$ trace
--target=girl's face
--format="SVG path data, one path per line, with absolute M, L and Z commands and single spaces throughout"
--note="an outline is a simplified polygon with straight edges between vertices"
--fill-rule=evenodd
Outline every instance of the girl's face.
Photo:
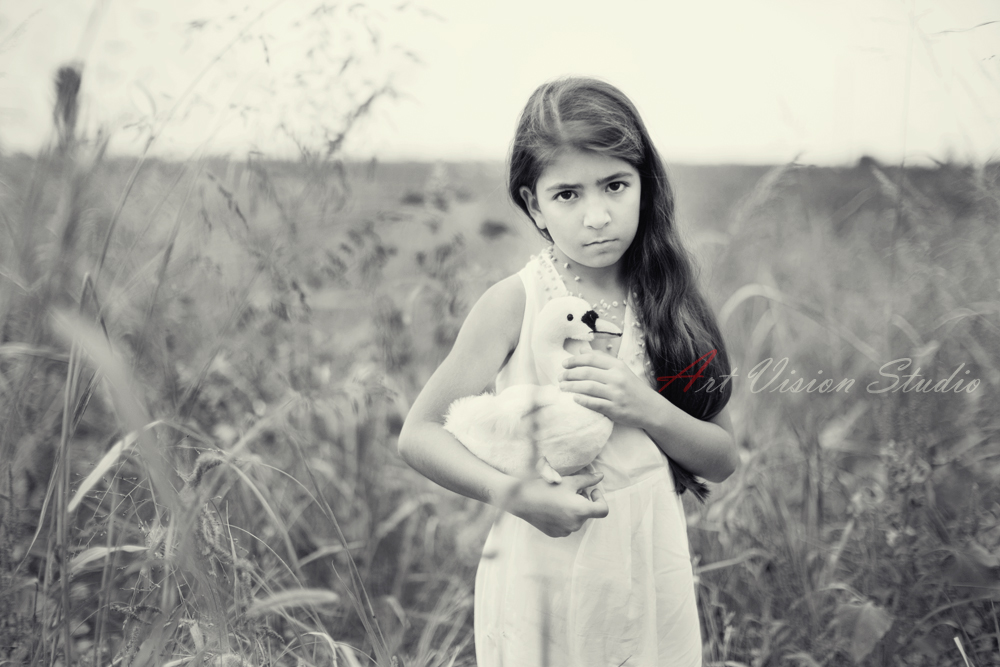
M 591 268 L 602 268 L 615 265 L 632 243 L 638 228 L 640 208 L 640 176 L 635 168 L 623 160 L 588 151 L 569 148 L 561 151 L 538 179 L 534 192 L 523 186 L 520 191 L 537 227 L 548 231 L 555 245 L 571 260 Z

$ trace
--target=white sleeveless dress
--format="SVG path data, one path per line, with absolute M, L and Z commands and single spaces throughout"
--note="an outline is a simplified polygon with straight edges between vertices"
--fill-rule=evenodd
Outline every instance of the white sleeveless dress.
M 474 624 L 478 667 L 699 667 L 702 663 L 702 646 L 685 516 L 665 456 L 643 430 L 616 423 L 608 443 L 591 467 L 605 474 L 601 483 L 609 508 L 608 517 L 588 520 L 581 529 L 565 538 L 550 538 L 527 522 L 501 511 L 487 538 L 475 581 Z M 497 393 L 514 384 L 538 382 L 529 343 L 536 315 L 549 298 L 569 294 L 546 251 L 534 256 L 519 273 L 527 295 L 518 346 L 495 380 Z M 618 355 L 638 377 L 646 377 L 655 388 L 651 374 L 646 372 L 641 332 L 628 306 Z

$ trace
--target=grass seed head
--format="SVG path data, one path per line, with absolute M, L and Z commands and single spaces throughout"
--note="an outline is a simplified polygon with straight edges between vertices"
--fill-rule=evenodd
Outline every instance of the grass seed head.
M 54 121 L 59 134 L 60 148 L 64 150 L 69 146 L 74 138 L 79 108 L 78 96 L 82 80 L 82 66 L 78 63 L 72 63 L 59 68 L 55 77 L 56 97 L 56 102 L 54 110 Z
M 145 545 L 149 553 L 154 556 L 158 555 L 165 558 L 165 547 L 166 529 L 158 522 L 154 522 L 145 533 Z
M 250 663 L 246 661 L 243 657 L 233 653 L 220 655 L 215 657 L 210 664 L 213 667 L 251 667 Z
M 205 452 L 200 455 L 196 461 L 194 469 L 186 480 L 187 486 L 193 489 L 198 487 L 205 473 L 223 463 L 224 459 L 215 452 Z
M 200 535 L 204 544 L 203 555 L 214 555 L 225 564 L 232 561 L 231 552 L 226 547 L 224 530 L 221 523 L 214 515 L 208 506 L 204 506 L 199 516 Z

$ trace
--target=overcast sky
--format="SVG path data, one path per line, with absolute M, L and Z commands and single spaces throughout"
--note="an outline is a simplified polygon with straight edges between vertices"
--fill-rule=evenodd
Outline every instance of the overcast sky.
M 153 151 L 185 158 L 200 150 L 242 156 L 249 150 L 291 154 L 296 142 L 311 147 L 335 138 L 352 110 L 388 83 L 397 94 L 377 96 L 365 118 L 349 132 L 346 148 L 355 156 L 385 159 L 503 159 L 520 109 L 537 84 L 563 74 L 590 74 L 610 80 L 634 100 L 667 161 L 776 163 L 793 159 L 820 164 L 852 162 L 865 153 L 887 161 L 923 162 L 929 159 L 1000 160 L 1000 3 L 995 0 L 797 0 L 634 1 L 426 0 L 419 4 L 381 0 L 316 12 L 319 0 L 0 0 L 0 151 L 34 150 L 51 139 L 52 75 L 59 65 L 77 58 L 84 62 L 83 111 L 88 132 L 101 125 L 113 132 L 115 152 L 138 152 L 151 130 L 157 133 Z

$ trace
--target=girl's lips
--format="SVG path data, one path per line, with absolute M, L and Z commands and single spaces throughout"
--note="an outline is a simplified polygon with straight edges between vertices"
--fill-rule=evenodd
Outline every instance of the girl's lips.
M 602 245 L 613 241 L 616 239 L 600 239 L 602 240 L 594 241 L 586 244 L 584 244 L 588 246 L 593 245 Z

